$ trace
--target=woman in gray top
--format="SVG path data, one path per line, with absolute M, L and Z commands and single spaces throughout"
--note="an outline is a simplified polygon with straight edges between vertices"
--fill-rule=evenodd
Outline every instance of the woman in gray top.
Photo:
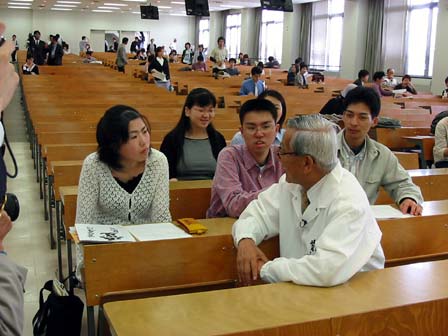
M 181 117 L 176 127 L 165 136 L 160 148 L 161 152 L 165 154 L 168 160 L 169 168 L 169 175 L 170 179 L 186 180 L 191 180 L 212 179 L 216 168 L 216 162 L 219 152 L 226 146 L 226 142 L 222 134 L 217 131 L 212 125 L 212 121 L 215 115 L 216 99 L 214 95 L 208 90 L 203 88 L 196 88 L 191 91 L 187 97 L 182 112 Z

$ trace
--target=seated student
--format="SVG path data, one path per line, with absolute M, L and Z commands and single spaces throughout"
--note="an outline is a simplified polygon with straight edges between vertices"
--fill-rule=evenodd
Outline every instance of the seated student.
M 249 58 L 248 54 L 244 54 L 242 59 L 240 63 L 240 65 L 244 65 L 249 66 L 251 65 L 251 62 Z
M 80 224 L 118 224 L 123 225 L 166 222 L 170 222 L 169 201 L 168 165 L 166 157 L 159 151 L 150 147 L 150 127 L 147 119 L 133 108 L 121 105 L 116 105 L 105 112 L 97 126 L 96 136 L 98 143 L 98 151 L 88 155 L 84 161 L 79 179 L 76 218 L 75 223 Z M 77 249 L 78 270 L 82 269 L 82 249 Z
M 142 61 L 147 59 L 146 53 L 144 48 L 140 49 L 139 49 L 134 56 L 133 59 L 138 60 L 142 60 Z
M 258 62 L 256 66 L 260 68 L 262 71 L 261 75 L 264 76 L 265 74 L 264 67 L 264 63 L 260 61 L 261 62 Z
M 169 64 L 167 60 L 163 55 L 164 51 L 164 47 L 156 47 L 156 53 L 155 57 L 152 55 L 148 56 L 148 69 L 148 73 L 151 73 L 155 81 L 156 86 L 160 87 L 165 88 L 169 91 L 171 89 L 170 76 Z M 150 58 L 152 62 L 149 62 Z
M 302 63 L 300 66 L 299 71 L 296 76 L 295 81 L 296 85 L 300 87 L 298 88 L 307 88 L 308 84 L 306 77 L 306 75 L 308 71 L 308 67 L 307 65 Z
M 197 63 L 199 55 L 200 56 L 202 56 L 204 61 L 205 61 L 206 57 L 206 50 L 204 48 L 203 44 L 199 44 L 197 49 L 194 53 L 193 58 L 193 64 L 196 63 Z
M 86 54 L 86 56 L 83 60 L 83 63 L 88 63 L 95 62 L 97 61 L 95 57 L 92 56 L 93 52 L 92 51 L 88 51 L 84 54 Z
M 241 126 L 241 133 L 244 138 L 245 145 L 230 146 L 222 150 L 218 158 L 216 172 L 213 182 L 210 206 L 207 212 L 207 217 L 238 217 L 250 202 L 257 197 L 259 193 L 278 181 L 283 173 L 283 169 L 277 156 L 278 147 L 272 145 L 278 131 L 277 116 L 277 108 L 269 100 L 261 99 L 252 99 L 244 103 L 241 107 L 239 115 Z
M 171 50 L 171 52 L 169 54 L 168 59 L 169 57 L 169 62 L 172 63 L 177 63 L 178 61 L 177 51 L 175 50 Z
M 286 85 L 295 85 L 295 80 L 297 73 L 297 68 L 295 64 L 292 64 L 287 74 L 287 81 Z
M 201 55 L 199 55 L 197 59 L 197 62 L 192 65 L 192 70 L 195 71 L 200 71 L 204 72 L 208 71 L 206 63 L 204 61 L 204 57 Z
M 446 87 L 442 92 L 441 96 L 443 97 L 441 98 L 446 98 L 444 99 L 448 98 L 448 77 L 445 78 L 445 83 Z
M 433 148 L 433 152 L 435 165 L 436 168 L 448 168 L 448 118 L 446 117 L 438 121 L 435 131 L 435 144 Z
M 231 76 L 236 76 L 240 74 L 240 73 L 239 69 L 235 66 L 236 64 L 236 59 L 234 58 L 230 58 L 229 61 L 229 66 L 226 70 L 227 73 Z
M 239 53 L 238 60 L 238 64 L 241 65 L 243 64 L 243 59 L 244 55 L 243 53 Z
M 195 88 L 189 94 L 186 99 L 182 112 L 181 117 L 176 127 L 167 134 L 163 140 L 160 149 L 168 158 L 170 179 L 185 180 L 195 180 L 212 179 L 214 175 L 216 167 L 216 161 L 219 153 L 226 145 L 225 137 L 213 127 L 212 122 L 215 115 L 216 99 L 214 95 L 209 90 L 202 88 Z
M 24 75 L 39 75 L 39 71 L 38 64 L 37 66 L 34 62 L 34 58 L 32 56 L 28 56 L 26 60 L 26 63 L 23 65 L 22 70 Z
M 373 76 L 373 85 L 372 87 L 379 97 L 388 96 L 392 96 L 393 94 L 391 90 L 387 90 L 383 89 L 382 85 L 383 85 L 385 74 L 383 71 L 378 71 L 380 72 L 375 72 Z
M 265 68 L 276 68 L 274 69 L 280 68 L 280 64 L 279 63 L 273 56 L 269 56 L 268 58 L 268 62 L 265 64 Z
M 245 80 L 242 84 L 240 91 L 240 95 L 244 96 L 249 95 L 254 95 L 255 97 L 262 93 L 265 89 L 264 83 L 260 79 L 261 73 L 262 75 L 262 71 L 263 70 L 258 67 L 253 67 L 251 70 L 251 78 Z
M 386 76 L 384 79 L 383 86 L 392 90 L 398 85 L 396 78 L 394 77 L 395 71 L 394 69 L 390 68 L 386 70 Z
M 394 89 L 395 90 L 406 89 L 406 91 L 412 94 L 416 95 L 417 93 L 417 92 L 414 86 L 411 81 L 412 80 L 411 76 L 406 74 L 402 77 L 402 81 L 401 83 L 396 85 Z
M 277 117 L 276 122 L 278 126 L 278 130 L 274 141 L 274 145 L 280 145 L 285 131 L 282 127 L 287 115 L 287 110 L 286 103 L 284 98 L 278 91 L 272 90 L 266 90 L 258 96 L 258 99 L 264 99 L 268 100 L 273 103 L 277 110 Z M 245 144 L 245 140 L 240 131 L 238 131 L 234 136 L 231 141 L 231 145 L 240 145 Z
M 181 59 L 182 59 L 182 63 L 191 65 L 193 60 L 193 55 L 194 53 L 192 49 L 191 50 L 191 45 L 188 41 L 186 44 L 185 42 L 185 48 L 183 51 Z
M 345 129 L 338 134 L 338 156 L 342 166 L 355 175 L 367 195 L 370 204 L 375 204 L 378 194 L 379 188 L 383 187 L 397 204 L 404 214 L 421 215 L 423 199 L 420 188 L 413 183 L 407 171 L 402 167 L 393 153 L 385 146 L 371 139 L 368 135 L 369 130 L 377 124 L 381 105 L 379 97 L 372 88 L 358 87 L 349 92 L 345 99 L 345 110 L 343 117 Z
M 357 87 L 357 85 L 355 84 L 348 84 L 342 91 L 340 95 L 336 97 L 332 98 L 324 105 L 319 113 L 323 115 L 330 115 L 334 114 L 341 115 L 344 113 L 345 109 L 344 101 L 347 94 L 353 89 Z
M 367 70 L 363 69 L 358 72 L 358 79 L 352 83 L 358 86 L 363 86 L 368 82 L 370 73 Z
M 301 115 L 289 120 L 280 150 L 278 154 L 286 173 L 277 183 L 258 195 L 257 199 L 252 201 L 243 212 L 233 226 L 233 237 L 237 252 L 237 265 L 238 275 L 243 285 L 248 285 L 259 277 L 268 282 L 284 282 L 291 281 L 297 284 L 328 287 L 338 285 L 345 282 L 358 272 L 384 268 L 385 259 L 381 246 L 381 232 L 370 208 L 367 198 L 355 177 L 342 168 L 337 158 L 337 147 L 336 132 L 332 123 L 317 115 Z M 264 240 L 279 235 L 280 257 L 269 261 L 264 253 L 256 246 Z

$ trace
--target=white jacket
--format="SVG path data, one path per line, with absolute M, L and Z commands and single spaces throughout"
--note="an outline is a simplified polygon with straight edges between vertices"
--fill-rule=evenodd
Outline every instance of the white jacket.
M 260 194 L 257 200 L 252 201 L 233 226 L 233 233 L 235 245 L 243 238 L 251 238 L 258 244 L 263 240 L 279 235 L 280 245 L 280 257 L 266 263 L 262 268 L 260 274 L 264 280 L 270 282 L 291 281 L 297 284 L 317 286 L 334 286 L 349 280 L 356 272 L 383 268 L 385 259 L 380 243 L 382 234 L 371 210 L 366 195 L 354 176 L 338 163 L 336 167 L 311 188 L 307 193 L 310 203 L 303 214 L 301 207 L 301 186 L 297 184 L 287 183 L 284 175 L 279 182 Z

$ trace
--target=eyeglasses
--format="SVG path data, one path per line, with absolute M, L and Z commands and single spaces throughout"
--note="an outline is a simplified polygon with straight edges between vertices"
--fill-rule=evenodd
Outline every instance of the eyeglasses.
M 277 154 L 277 155 L 280 159 L 282 156 L 289 155 L 298 156 L 298 154 L 294 152 L 282 152 L 278 151 Z
M 249 134 L 252 135 L 260 131 L 260 132 L 265 133 L 269 132 L 273 130 L 275 126 L 275 124 L 271 123 L 270 124 L 266 124 L 259 126 L 252 125 L 244 126 L 244 131 Z

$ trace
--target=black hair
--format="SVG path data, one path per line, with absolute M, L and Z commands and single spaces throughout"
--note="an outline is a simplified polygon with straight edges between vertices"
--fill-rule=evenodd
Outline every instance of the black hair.
M 191 129 L 191 123 L 190 119 L 186 114 L 186 108 L 190 109 L 194 106 L 205 107 L 211 105 L 215 108 L 217 103 L 216 98 L 212 92 L 207 89 L 203 88 L 194 88 L 187 96 L 185 102 L 182 109 L 181 116 L 177 124 L 171 132 L 170 130 L 170 134 L 174 136 L 179 147 L 178 155 L 177 160 L 183 155 L 183 146 L 186 132 Z M 207 127 L 207 132 L 210 137 L 217 132 L 211 122 Z
M 264 67 L 263 61 L 262 63 L 261 61 L 257 63 L 257 67 L 259 67 L 261 69 L 265 68 Z
M 385 77 L 385 75 L 384 71 L 378 71 L 374 73 L 373 77 L 373 81 L 375 81 L 379 79 L 381 79 Z
M 125 105 L 115 105 L 107 110 L 97 125 L 96 136 L 98 147 L 97 151 L 100 161 L 112 168 L 117 169 L 121 169 L 119 150 L 121 146 L 127 142 L 129 138 L 129 123 L 133 120 L 141 118 L 150 132 L 150 126 L 146 117 L 133 108 Z
M 299 71 L 303 69 L 303 68 L 307 68 L 308 70 L 308 65 L 307 65 L 304 63 L 300 63 L 300 66 Z
M 252 76 L 257 74 L 260 75 L 262 74 L 262 69 L 260 67 L 256 66 L 251 69 L 251 74 Z
M 380 112 L 381 106 L 381 101 L 379 96 L 373 89 L 368 87 L 358 86 L 348 92 L 345 98 L 344 103 L 344 111 L 350 104 L 362 103 L 366 104 L 369 108 L 372 119 L 378 116 Z
M 122 43 L 124 44 L 127 44 L 129 40 L 127 37 L 125 37 L 122 39 Z
M 93 51 L 89 50 L 90 51 L 86 51 L 86 55 L 92 55 L 93 53 Z
M 229 63 L 232 62 L 236 63 L 236 59 L 234 58 L 230 58 L 229 61 Z M 448 77 L 447 76 L 447 78 L 448 78 Z
M 448 75 L 445 79 L 445 84 L 448 84 Z
M 386 73 L 390 73 L 389 72 L 395 69 L 392 68 L 388 68 L 386 71 Z
M 82 40 L 84 40 L 86 37 L 87 36 L 82 36 Z
M 204 45 L 203 44 L 199 44 L 198 47 L 199 48 L 204 48 Z
M 295 64 L 298 65 L 302 63 L 303 61 L 302 57 L 299 57 L 295 59 Z
M 188 42 L 186 42 L 184 46 L 185 46 L 186 49 L 187 47 L 188 44 L 191 48 L 191 44 Z
M 405 79 L 409 79 L 407 80 L 412 81 L 412 79 L 410 75 L 406 74 L 402 77 L 402 81 Z
M 201 55 L 200 54 L 197 58 L 197 61 L 204 61 L 204 57 Z
M 256 98 L 261 99 L 266 99 L 266 97 L 271 97 L 275 98 L 280 101 L 280 102 L 282 106 L 282 115 L 276 124 L 280 124 L 279 125 L 281 129 L 283 125 L 287 115 L 287 109 L 286 102 L 284 98 L 281 94 L 281 93 L 275 90 L 265 90 Z
M 274 61 L 274 57 L 273 56 L 269 56 L 268 59 L 269 63 L 270 62 Z
M 163 51 L 164 47 L 160 46 L 156 48 L 155 52 L 156 56 L 158 52 Z
M 368 75 L 370 75 L 369 71 L 364 69 L 363 69 L 359 71 L 358 74 L 358 79 L 360 79 Z
M 248 54 L 244 54 L 243 57 L 244 58 L 249 58 L 249 55 Z
M 223 36 L 220 36 L 217 40 L 218 45 L 221 40 L 224 41 L 224 44 L 226 40 L 225 39 Z
M 33 32 L 33 36 L 34 35 L 38 34 L 36 33 L 41 34 L 40 31 L 36 30 Z
M 254 112 L 269 112 L 272 116 L 274 120 L 275 124 L 276 123 L 278 114 L 275 105 L 271 102 L 269 100 L 256 98 L 257 99 L 252 99 L 248 100 L 242 105 L 240 109 L 239 116 L 241 127 L 243 124 L 244 118 L 247 113 Z

